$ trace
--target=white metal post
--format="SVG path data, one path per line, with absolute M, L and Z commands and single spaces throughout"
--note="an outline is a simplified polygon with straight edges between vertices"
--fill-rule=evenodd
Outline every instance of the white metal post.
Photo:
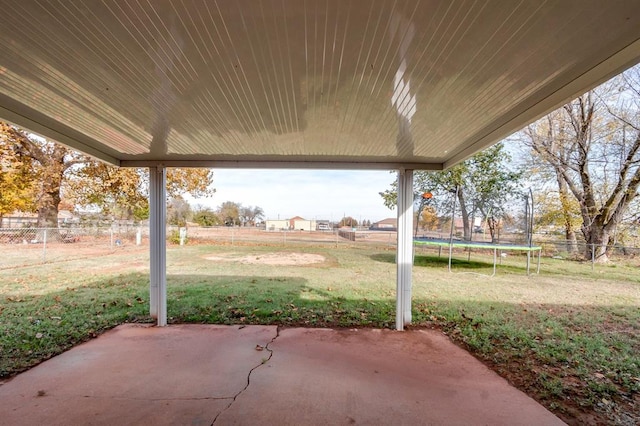
M 150 177 L 149 181 L 150 195 L 150 233 L 149 237 L 150 245 L 150 315 L 157 319 L 157 326 L 167 326 L 166 289 L 166 169 L 163 167 L 150 167 L 149 171 Z
M 409 325 L 412 321 L 411 304 L 413 253 L 413 170 L 400 170 L 398 173 L 398 184 L 397 205 L 398 209 L 397 240 L 397 290 L 396 313 L 396 330 L 403 330 L 405 325 Z

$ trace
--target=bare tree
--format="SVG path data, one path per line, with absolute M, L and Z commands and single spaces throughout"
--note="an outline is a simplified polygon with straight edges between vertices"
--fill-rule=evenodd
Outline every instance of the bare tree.
M 193 215 L 193 211 L 188 203 L 183 197 L 179 196 L 175 196 L 169 200 L 167 207 L 167 222 L 172 225 L 182 226 L 186 226 L 188 220 L 190 220 Z
M 253 207 L 254 206 L 246 206 L 248 207 L 241 206 L 239 215 L 241 222 L 244 226 L 251 225 L 255 225 L 256 221 L 264 217 L 264 213 L 263 209 L 257 206 Z
M 608 261 L 611 246 L 615 243 L 616 231 L 627 210 L 638 194 L 640 183 L 640 79 L 638 75 L 640 69 L 636 67 L 606 84 L 585 94 L 526 129 L 525 138 L 535 154 L 554 171 L 561 203 L 571 196 L 577 200 L 582 218 L 581 231 L 587 244 L 585 254 L 587 258 L 595 257 L 599 261 Z M 566 220 L 565 231 L 568 239 L 575 238 L 569 220 Z
M 556 110 L 537 122 L 529 126 L 524 130 L 525 142 L 535 153 L 534 163 L 540 166 L 540 161 L 535 160 L 542 160 L 542 166 L 546 165 L 551 167 L 557 188 L 557 193 L 560 205 L 565 238 L 567 245 L 567 253 L 574 253 L 578 252 L 576 233 L 572 218 L 571 205 L 569 201 L 571 196 L 567 182 L 564 178 L 565 172 L 568 167 L 571 151 L 574 147 L 567 141 L 568 127 L 567 121 L 563 119 L 562 110 Z

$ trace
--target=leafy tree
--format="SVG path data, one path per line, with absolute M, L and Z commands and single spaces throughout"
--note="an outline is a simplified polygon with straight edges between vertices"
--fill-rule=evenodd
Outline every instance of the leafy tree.
M 505 213 L 505 207 L 509 198 L 517 193 L 519 183 L 522 173 L 518 171 L 513 171 L 508 168 L 509 156 L 501 142 L 475 155 L 471 158 L 445 171 L 436 172 L 428 171 L 414 171 L 414 199 L 418 204 L 422 198 L 422 193 L 429 192 L 433 193 L 432 205 L 439 211 L 450 211 L 452 207 L 452 195 L 456 194 L 457 206 L 460 210 L 463 222 L 463 232 L 465 240 L 471 240 L 473 220 L 478 213 L 491 221 L 490 231 L 493 242 L 497 237 L 496 230 L 498 221 Z M 391 208 L 397 204 L 397 181 L 392 184 L 390 189 L 380 193 L 386 206 Z
M 561 195 L 558 191 L 543 191 L 542 193 L 534 195 L 536 208 L 539 213 L 535 216 L 535 227 L 547 227 L 563 229 L 567 238 L 567 251 L 572 253 L 577 251 L 577 243 L 574 230 L 579 229 L 581 221 L 579 210 L 579 206 L 576 200 L 568 194 Z
M 12 126 L 3 125 L 1 129 L 3 137 L 12 137 L 12 148 L 15 154 L 19 153 L 23 158 L 29 158 L 33 168 L 38 187 L 34 194 L 34 203 L 38 214 L 37 227 L 58 227 L 58 210 L 66 177 L 70 169 L 89 160 L 87 156 L 79 154 L 61 145 L 44 140 Z
M 148 169 L 118 168 L 96 161 L 89 161 L 82 166 L 73 170 L 68 182 L 70 194 L 80 206 L 98 206 L 104 213 L 120 219 L 133 219 L 140 220 L 148 218 L 149 210 Z M 211 186 L 213 178 L 213 172 L 206 169 L 181 169 L 169 168 L 167 172 L 167 195 L 172 199 L 182 198 L 181 194 L 188 193 L 194 196 L 211 196 L 215 191 Z
M 213 179 L 213 171 L 209 169 L 199 168 L 169 168 L 167 171 L 167 194 L 171 197 L 176 197 L 181 195 L 187 193 L 196 198 L 212 196 L 216 190 L 212 187 Z M 145 170 L 145 173 L 149 172 Z
M 358 226 L 358 224 L 357 220 L 349 216 L 344 216 L 341 220 L 338 225 L 338 227 L 354 227 Z
M 97 206 L 107 213 L 116 217 L 142 219 L 148 217 L 148 171 L 144 169 L 119 168 L 101 163 L 58 144 L 37 137 L 10 125 L 2 124 L 0 128 L 0 140 L 11 142 L 2 145 L 10 147 L 14 155 L 20 155 L 24 161 L 29 161 L 33 169 L 34 179 L 38 184 L 34 199 L 35 208 L 38 213 L 38 227 L 57 227 L 57 219 L 59 207 L 63 195 L 80 206 Z M 211 187 L 213 172 L 205 169 L 167 169 L 167 190 L 170 198 L 187 192 L 195 196 L 204 196 L 212 194 L 215 190 Z
M 78 205 L 86 207 L 91 206 L 97 206 L 104 215 L 119 219 L 133 219 L 140 220 L 147 219 L 149 214 L 148 201 L 148 191 L 144 184 L 146 176 L 144 169 L 118 168 L 96 161 L 88 161 L 82 168 L 78 168 L 72 171 L 72 175 L 68 181 L 69 191 Z
M 201 226 L 213 226 L 222 224 L 221 220 L 216 212 L 209 208 L 197 208 L 193 215 L 193 220 Z
M 588 259 L 593 256 L 600 261 L 607 261 L 610 249 L 615 241 L 617 231 L 629 209 L 635 203 L 640 185 L 640 92 L 640 68 L 635 67 L 606 84 L 583 95 L 540 121 L 529 126 L 523 134 L 535 157 L 552 170 L 563 205 L 567 238 L 571 238 L 572 226 L 570 221 L 571 199 L 577 201 L 582 222 L 580 230 L 587 244 L 585 254 Z
M 423 213 L 427 208 L 431 207 L 430 205 L 432 201 L 432 194 L 425 191 L 420 197 L 418 202 L 417 211 L 415 217 L 415 228 L 414 237 L 417 237 L 418 232 L 420 224 L 423 219 Z M 424 228 L 424 222 L 423 225 L 423 230 Z M 415 201 L 415 194 L 414 199 Z
M 430 205 L 426 205 L 422 210 L 419 217 L 417 219 L 417 229 L 418 227 L 424 230 L 433 230 L 437 229 L 439 222 L 436 212 L 435 208 Z M 416 233 L 417 236 L 417 230 Z
M 36 175 L 31 158 L 25 155 L 18 149 L 14 149 L 17 140 L 19 140 L 23 135 L 16 129 L 6 124 L 0 122 L 0 227 L 2 224 L 2 217 L 15 211 L 35 211 L 34 195 Z

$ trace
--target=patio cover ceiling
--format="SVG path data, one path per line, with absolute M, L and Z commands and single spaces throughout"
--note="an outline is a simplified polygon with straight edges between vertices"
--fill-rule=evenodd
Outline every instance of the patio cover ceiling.
M 123 166 L 152 166 L 389 168 L 443 169 L 496 142 L 554 108 L 640 61 L 640 4 L 639 0 L 477 1 L 435 1 L 280 0 L 248 1 L 134 0 L 126 1 L 4 0 L 0 20 L 0 117 L 108 162 Z

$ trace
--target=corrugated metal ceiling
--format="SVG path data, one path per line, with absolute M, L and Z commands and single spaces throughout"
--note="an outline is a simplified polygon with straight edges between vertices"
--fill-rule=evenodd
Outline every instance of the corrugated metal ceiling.
M 557 105 L 638 62 L 640 55 L 640 1 L 621 1 L 433 1 L 281 0 L 249 1 L 131 0 L 127 1 L 5 0 L 0 18 L 0 117 L 116 164 L 145 165 L 159 161 L 166 165 L 299 166 L 312 162 L 329 167 L 391 167 L 443 168 L 501 139 Z

